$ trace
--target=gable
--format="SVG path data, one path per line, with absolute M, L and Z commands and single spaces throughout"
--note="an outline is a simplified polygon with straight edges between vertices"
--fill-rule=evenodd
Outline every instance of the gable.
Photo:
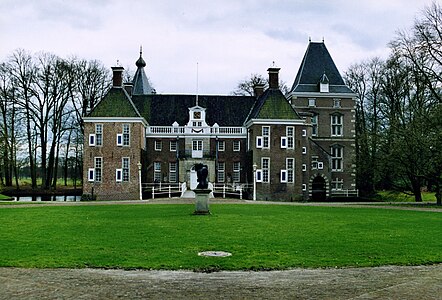
M 89 114 L 88 117 L 140 117 L 140 115 L 126 92 L 123 88 L 111 88 L 105 96 L 96 106 Z
M 252 111 L 249 116 L 248 120 L 253 119 L 265 119 L 292 120 L 301 119 L 300 117 L 293 108 L 279 89 L 268 89 L 258 100 Z

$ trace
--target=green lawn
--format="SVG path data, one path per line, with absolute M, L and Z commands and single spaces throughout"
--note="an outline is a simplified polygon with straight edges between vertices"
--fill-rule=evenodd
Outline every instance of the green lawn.
M 442 214 L 434 212 L 410 211 L 368 208 L 349 208 L 273 205 L 211 204 L 212 216 L 192 216 L 194 205 L 133 205 L 85 206 L 10 208 L 0 209 L 0 266 L 19 267 L 61 267 L 78 268 L 85 267 L 212 270 L 240 270 L 284 269 L 295 267 L 327 267 L 430 264 L 442 262 Z M 231 252 L 233 256 L 225 258 L 198 257 L 198 251 L 219 250 Z

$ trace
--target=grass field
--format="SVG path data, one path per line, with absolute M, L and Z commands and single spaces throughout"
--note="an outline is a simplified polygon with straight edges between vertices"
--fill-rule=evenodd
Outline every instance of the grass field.
M 251 270 L 284 269 L 295 267 L 328 267 L 431 264 L 442 262 L 442 217 L 441 213 L 366 208 L 309 207 L 305 206 L 225 204 L 211 204 L 212 216 L 192 216 L 194 205 L 159 205 L 128 205 L 47 207 L 7 208 L 0 209 L 0 266 L 52 268 L 60 267 L 77 268 L 88 267 L 119 268 L 217 270 Z M 198 251 L 231 251 L 232 257 L 198 257 Z

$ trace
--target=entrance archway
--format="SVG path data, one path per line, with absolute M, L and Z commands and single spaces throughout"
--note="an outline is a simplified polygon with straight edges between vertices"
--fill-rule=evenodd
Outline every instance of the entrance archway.
M 326 189 L 326 183 L 325 179 L 321 176 L 317 176 L 313 179 L 312 184 L 312 200 L 321 202 L 325 201 L 327 196 Z

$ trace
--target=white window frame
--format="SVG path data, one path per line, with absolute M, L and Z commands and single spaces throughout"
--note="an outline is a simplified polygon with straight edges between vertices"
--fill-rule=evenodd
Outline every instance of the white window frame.
M 218 140 L 218 151 L 223 152 L 225 151 L 225 141 L 223 140 Z
M 287 182 L 287 177 L 288 175 L 287 170 L 280 170 L 280 182 L 283 183 L 287 183 L 288 181 Z
M 343 135 L 343 115 L 339 114 L 335 114 L 331 115 L 331 136 L 334 137 L 342 137 Z
M 122 161 L 122 182 L 129 182 L 130 180 L 130 157 L 123 157 L 121 163 Z
M 307 154 L 307 147 L 302 147 L 302 154 Z
M 317 164 L 317 168 L 318 170 L 322 170 L 324 167 L 324 166 L 323 162 L 319 162 L 318 160 Z
M 261 183 L 263 182 L 262 178 L 263 180 L 263 176 L 262 169 L 257 169 L 255 173 L 255 177 L 256 177 L 255 179 L 257 183 Z
M 263 137 L 261 136 L 257 136 L 256 139 L 256 148 L 261 149 L 263 148 Z
M 123 124 L 122 127 L 122 146 L 130 146 L 130 125 L 128 124 Z
M 95 171 L 94 176 L 94 182 L 102 182 L 103 168 L 103 158 L 101 157 L 94 157 L 94 167 Z
M 217 182 L 220 183 L 224 183 L 226 179 L 225 174 L 225 162 L 218 162 L 217 165 Z
M 262 126 L 262 148 L 265 149 L 270 149 L 270 126 Z
M 307 165 L 306 164 L 302 164 L 302 170 L 303 172 L 307 171 Z
M 177 181 L 177 162 L 169 162 L 169 179 L 168 177 L 169 182 L 176 183 Z
M 117 146 L 123 146 L 123 134 L 117 134 L 116 137 L 116 142 Z
M 309 98 L 308 101 L 308 106 L 311 107 L 316 107 L 316 99 L 314 98 Z
M 295 130 L 294 126 L 287 126 L 286 129 L 287 145 L 287 149 L 294 149 L 295 147 Z
M 233 143 L 233 151 L 235 152 L 239 152 L 241 147 L 241 141 L 238 140 L 234 140 Z
M 238 162 L 233 162 L 233 172 L 232 181 L 235 182 L 240 182 L 241 176 L 241 164 L 238 160 Z
M 162 182 L 162 165 L 160 161 L 155 161 L 154 164 L 154 169 L 153 167 L 154 174 L 154 178 L 153 176 L 154 182 Z
M 175 140 L 171 140 L 169 144 L 169 150 L 172 152 L 176 152 L 178 147 L 178 142 Z
M 287 183 L 294 183 L 295 181 L 295 171 L 294 173 L 295 167 L 295 159 L 293 158 L 286 158 L 286 163 L 287 179 Z
M 340 191 L 343 190 L 344 180 L 342 179 L 337 178 L 333 179 L 331 183 L 332 187 L 332 190 L 336 191 Z
M 343 155 L 344 150 L 342 146 L 333 146 L 332 148 L 331 146 L 332 159 L 331 157 L 332 165 L 331 167 L 333 172 L 342 172 L 344 168 L 343 167 L 343 161 L 344 153 Z M 336 168 L 336 165 L 339 161 L 339 168 Z
M 116 182 L 122 182 L 123 172 L 124 171 L 120 168 L 121 169 L 116 169 L 115 178 L 116 178 Z
M 89 168 L 88 171 L 88 181 L 90 182 L 94 182 L 95 180 L 95 168 Z
M 262 182 L 265 183 L 270 183 L 271 179 L 270 178 L 270 158 L 268 157 L 262 157 L 261 160 L 262 179 Z M 265 163 L 266 162 L 268 163 Z
M 286 149 L 288 148 L 287 145 L 287 137 L 283 136 L 285 137 L 281 137 L 281 147 L 282 149 Z
M 307 185 L 306 184 L 302 184 L 302 191 L 307 191 Z
M 339 98 L 334 98 L 333 101 L 333 108 L 341 108 L 341 99 Z
M 89 146 L 93 147 L 96 146 L 96 134 L 92 133 L 94 134 L 89 134 Z
M 155 140 L 154 143 L 154 150 L 157 151 L 162 151 L 162 141 L 160 140 Z
M 320 115 L 316 114 L 311 117 L 312 132 L 312 136 L 318 136 L 318 128 L 319 116 Z
M 98 146 L 102 146 L 103 144 L 103 124 L 95 124 L 95 134 L 96 136 L 95 141 L 95 145 Z
M 306 129 L 302 129 L 302 136 L 305 137 L 307 136 L 307 130 Z

